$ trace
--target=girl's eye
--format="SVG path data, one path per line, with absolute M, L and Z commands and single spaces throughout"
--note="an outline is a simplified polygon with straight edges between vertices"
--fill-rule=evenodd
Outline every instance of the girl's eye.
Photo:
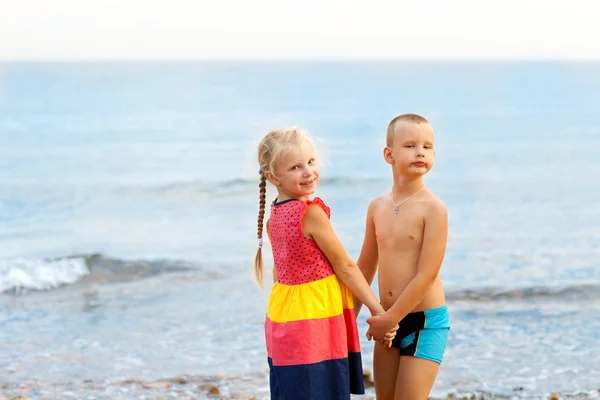
M 309 160 L 309 164 L 314 164 L 315 160 L 314 159 L 310 159 L 312 160 Z

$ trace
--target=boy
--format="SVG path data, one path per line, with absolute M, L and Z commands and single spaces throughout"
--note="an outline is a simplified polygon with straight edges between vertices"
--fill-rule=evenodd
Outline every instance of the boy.
M 370 285 L 379 264 L 378 284 L 380 301 L 387 312 L 384 316 L 375 316 L 367 320 L 370 326 L 366 337 L 381 337 L 398 323 L 399 328 L 390 348 L 377 341 L 374 346 L 374 379 L 377 400 L 427 399 L 436 378 L 446 345 L 450 326 L 443 288 L 439 274 L 445 251 L 447 238 L 447 210 L 443 203 L 424 186 L 422 178 L 432 168 L 434 161 L 434 132 L 427 119 L 415 114 L 403 114 L 393 119 L 388 126 L 384 159 L 392 167 L 393 179 L 392 191 L 376 198 L 370 203 L 367 214 L 365 237 L 360 255 L 357 263 Z M 357 303 L 357 315 L 361 304 Z

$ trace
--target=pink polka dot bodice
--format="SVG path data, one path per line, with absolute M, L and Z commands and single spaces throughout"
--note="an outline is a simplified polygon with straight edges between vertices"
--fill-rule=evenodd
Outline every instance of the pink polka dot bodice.
M 309 204 L 319 204 L 330 218 L 330 210 L 318 196 L 315 200 L 302 201 L 293 199 L 273 204 L 268 224 L 268 230 L 272 247 L 275 267 L 277 272 L 279 283 L 289 285 L 300 284 L 320 280 L 335 273 L 330 263 L 315 241 L 305 237 L 302 233 L 302 219 Z

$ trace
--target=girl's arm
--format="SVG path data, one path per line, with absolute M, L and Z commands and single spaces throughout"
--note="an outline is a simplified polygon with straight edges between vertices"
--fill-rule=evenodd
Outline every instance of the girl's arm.
M 302 221 L 303 225 L 302 231 L 304 235 L 314 240 L 330 262 L 336 274 L 340 279 L 352 292 L 356 298 L 357 298 L 368 307 L 372 315 L 376 315 L 384 311 L 358 267 L 346 252 L 335 234 L 325 211 L 318 204 L 309 204 Z

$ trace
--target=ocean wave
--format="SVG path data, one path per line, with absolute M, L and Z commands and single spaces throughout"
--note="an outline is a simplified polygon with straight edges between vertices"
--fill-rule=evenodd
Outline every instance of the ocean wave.
M 0 293 L 9 292 L 21 293 L 33 290 L 47 290 L 74 283 L 89 273 L 87 262 L 85 257 L 68 257 L 70 258 L 55 259 L 51 260 L 45 259 L 35 259 L 19 258 L 4 260 L 0 260 Z
M 219 181 L 205 181 L 201 180 L 168 184 L 146 188 L 143 189 L 155 193 L 184 192 L 192 192 L 210 194 L 228 193 L 258 187 L 259 180 L 257 175 L 256 179 L 241 178 L 237 178 Z M 376 183 L 385 182 L 386 178 L 376 177 L 353 178 L 345 177 L 320 178 L 320 185 L 328 187 L 349 187 L 362 186 Z
M 464 300 L 473 301 L 523 300 L 546 299 L 576 300 L 595 299 L 600 298 L 600 282 L 582 282 L 580 283 L 572 283 L 559 286 L 551 286 L 535 285 L 516 288 L 504 287 L 485 287 L 473 289 L 472 288 L 451 290 L 446 291 L 446 299 L 454 301 L 460 301 Z
M 92 254 L 76 255 L 53 259 L 33 259 L 21 258 L 5 260 L 0 260 L 0 293 L 24 294 L 28 292 L 51 290 L 79 283 L 92 283 L 107 284 L 134 281 L 162 274 L 188 271 L 192 270 L 200 272 L 202 279 L 219 279 L 223 277 L 213 268 L 209 268 L 194 262 L 167 259 L 147 260 L 129 260 L 107 257 L 97 253 Z

